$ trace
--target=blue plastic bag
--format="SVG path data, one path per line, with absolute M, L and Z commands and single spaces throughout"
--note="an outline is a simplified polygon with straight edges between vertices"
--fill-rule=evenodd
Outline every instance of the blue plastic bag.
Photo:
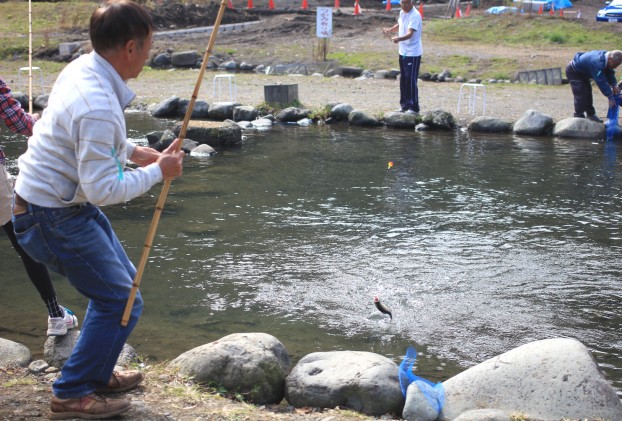
M 398 374 L 401 389 L 404 397 L 406 397 L 408 386 L 413 382 L 418 386 L 420 391 L 426 398 L 431 406 L 438 412 L 440 412 L 444 404 L 444 396 L 445 396 L 443 384 L 440 382 L 436 384 L 428 380 L 415 375 L 412 369 L 416 361 L 417 353 L 413 347 L 409 347 L 403 360 L 399 367 Z

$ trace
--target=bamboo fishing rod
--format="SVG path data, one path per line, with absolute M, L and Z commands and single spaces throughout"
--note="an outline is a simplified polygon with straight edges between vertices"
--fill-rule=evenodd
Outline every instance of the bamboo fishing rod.
M 33 79 L 32 72 L 32 7 L 31 0 L 29 0 L 28 5 L 28 10 L 29 32 L 29 56 L 28 54 L 29 61 L 29 65 L 28 67 L 29 71 L 28 76 L 29 74 L 28 94 L 29 102 L 29 114 L 33 114 L 33 105 L 32 82 L 32 77 Z
M 121 322 L 121 326 L 127 326 L 131 312 L 152 245 L 160 218 L 172 180 L 166 179 L 156 205 L 154 215 L 147 236 L 137 271 Z M 184 118 L 178 138 L 181 140 L 177 150 L 181 149 L 181 142 L 185 137 L 187 129 L 199 91 L 219 28 L 227 4 L 227 0 L 222 0 L 212 32 L 204 55 L 203 60 L 195 87 Z

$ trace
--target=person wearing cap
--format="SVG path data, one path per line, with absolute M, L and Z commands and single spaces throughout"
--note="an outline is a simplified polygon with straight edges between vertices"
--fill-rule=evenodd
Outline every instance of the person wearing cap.
M 609 108 L 616 106 L 616 102 L 615 97 L 620 94 L 615 74 L 615 70 L 622 62 L 622 51 L 618 50 L 609 51 L 601 50 L 595 50 L 587 52 L 578 52 L 568 64 L 565 72 L 570 84 L 574 99 L 574 117 L 586 118 L 596 122 L 604 122 L 597 116 L 593 103 L 593 97 L 592 93 L 591 80 L 595 80 L 594 81 L 603 95 L 608 98 Z

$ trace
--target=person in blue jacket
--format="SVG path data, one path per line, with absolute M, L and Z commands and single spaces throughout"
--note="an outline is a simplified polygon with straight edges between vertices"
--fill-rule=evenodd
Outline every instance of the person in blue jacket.
M 602 93 L 608 98 L 610 108 L 616 105 L 615 97 L 620 94 L 615 74 L 615 70 L 622 62 L 622 51 L 616 50 L 611 51 L 597 50 L 586 52 L 578 52 L 566 67 L 566 75 L 569 81 L 574 98 L 574 117 L 588 118 L 593 121 L 602 122 L 602 120 L 596 116 L 596 112 L 593 103 L 591 80 L 592 78 Z

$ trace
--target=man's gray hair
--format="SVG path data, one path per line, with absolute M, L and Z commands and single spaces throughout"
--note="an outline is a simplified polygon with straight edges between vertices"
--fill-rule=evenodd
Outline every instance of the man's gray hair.
M 614 50 L 609 52 L 609 56 L 614 64 L 618 67 L 621 63 L 622 65 L 622 51 L 618 50 Z

